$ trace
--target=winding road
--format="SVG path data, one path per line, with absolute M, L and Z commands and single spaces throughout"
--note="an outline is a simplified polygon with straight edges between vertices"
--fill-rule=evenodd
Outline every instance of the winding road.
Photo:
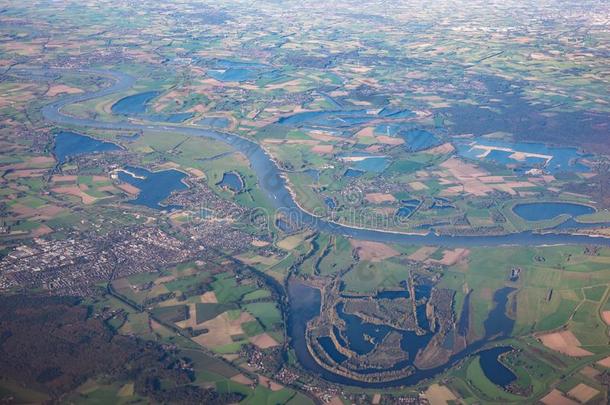
M 108 122 L 91 119 L 74 117 L 61 112 L 64 106 L 124 92 L 135 84 L 135 78 L 121 72 L 94 70 L 77 70 L 76 73 L 99 75 L 114 80 L 112 85 L 98 91 L 69 96 L 43 107 L 42 114 L 45 119 L 60 126 L 71 126 L 83 128 L 134 131 L 146 130 L 209 138 L 225 143 L 246 156 L 258 178 L 260 187 L 270 199 L 276 209 L 280 210 L 291 219 L 313 227 L 319 231 L 337 234 L 358 239 L 389 243 L 416 245 L 440 245 L 450 247 L 501 246 L 506 245 L 524 246 L 543 245 L 597 245 L 610 246 L 610 238 L 572 234 L 522 232 L 503 235 L 453 236 L 437 235 L 431 232 L 425 235 L 403 233 L 391 231 L 366 229 L 339 224 L 313 215 L 300 207 L 295 201 L 284 178 L 281 171 L 275 162 L 258 143 L 234 134 L 196 127 L 153 123 L 145 124 L 128 121 Z M 53 73 L 65 73 L 65 70 L 52 70 Z

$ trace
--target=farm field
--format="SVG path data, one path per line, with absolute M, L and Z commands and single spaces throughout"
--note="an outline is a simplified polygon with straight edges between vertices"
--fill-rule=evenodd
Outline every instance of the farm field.
M 195 404 L 303 405 L 308 404 L 608 404 L 610 373 L 610 131 L 608 2 L 592 0 L 423 1 L 228 1 L 33 0 L 26 2 L 0 1 L 0 403 Z

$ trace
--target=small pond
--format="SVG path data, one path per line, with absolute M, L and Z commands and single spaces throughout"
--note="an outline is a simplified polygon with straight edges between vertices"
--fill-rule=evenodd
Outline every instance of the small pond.
M 234 172 L 225 172 L 223 175 L 222 180 L 216 184 L 222 187 L 225 187 L 236 193 L 242 191 L 244 187 L 244 183 L 240 175 Z

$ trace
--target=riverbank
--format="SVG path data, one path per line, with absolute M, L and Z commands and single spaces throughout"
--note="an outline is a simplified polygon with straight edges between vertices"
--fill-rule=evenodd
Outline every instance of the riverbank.
M 107 122 L 90 119 L 72 117 L 61 112 L 62 108 L 71 104 L 120 93 L 132 87 L 135 82 L 134 77 L 118 72 L 91 70 L 78 70 L 77 73 L 94 74 L 115 79 L 115 84 L 96 92 L 80 94 L 67 97 L 43 107 L 42 112 L 45 119 L 59 125 L 99 129 L 138 130 L 153 130 L 163 132 L 178 132 L 188 136 L 206 137 L 224 142 L 246 156 L 258 178 L 260 187 L 277 209 L 285 209 L 299 216 L 305 225 L 310 225 L 321 231 L 342 235 L 359 239 L 390 243 L 417 245 L 436 245 L 465 247 L 474 246 L 501 246 L 520 245 L 524 246 L 556 244 L 601 245 L 610 246 L 610 238 L 601 235 L 594 237 L 587 235 L 523 232 L 504 235 L 484 235 L 458 236 L 427 234 L 410 234 L 397 231 L 362 228 L 345 225 L 321 219 L 306 211 L 295 201 L 294 194 L 276 163 L 266 150 L 257 143 L 236 134 L 187 126 L 164 124 L 139 124 L 131 122 Z

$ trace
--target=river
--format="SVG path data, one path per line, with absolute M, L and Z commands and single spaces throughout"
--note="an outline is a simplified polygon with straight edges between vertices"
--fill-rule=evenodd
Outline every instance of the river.
M 46 106 L 41 110 L 45 119 L 58 125 L 85 128 L 130 131 L 150 130 L 209 138 L 225 143 L 246 156 L 259 181 L 259 187 L 270 200 L 275 208 L 280 209 L 292 219 L 301 221 L 322 232 L 340 234 L 349 237 L 380 242 L 417 245 L 441 245 L 449 247 L 463 247 L 517 245 L 525 246 L 563 244 L 592 244 L 610 246 L 610 239 L 585 235 L 523 232 L 496 236 L 485 235 L 473 236 L 450 236 L 433 234 L 419 235 L 380 230 L 364 229 L 342 225 L 314 216 L 301 208 L 294 200 L 278 166 L 259 144 L 235 134 L 207 129 L 187 126 L 155 124 L 140 124 L 127 121 L 107 122 L 84 118 L 72 117 L 61 112 L 62 108 L 70 104 L 94 99 L 120 93 L 132 87 L 135 82 L 134 77 L 118 72 L 81 70 L 83 74 L 96 74 L 113 79 L 115 84 L 96 92 L 69 96 Z M 319 311 L 319 292 L 299 283 L 291 284 L 288 292 L 291 308 L 288 323 L 288 332 L 300 363 L 305 368 L 329 381 L 372 388 L 406 385 L 410 385 L 434 376 L 452 366 L 465 357 L 482 349 L 483 345 L 494 339 L 488 337 L 471 345 L 467 349 L 452 357 L 446 365 L 428 370 L 419 370 L 414 374 L 406 378 L 388 383 L 364 383 L 346 378 L 327 371 L 316 363 L 308 352 L 305 343 L 305 326 L 308 320 L 317 315 Z M 504 309 L 508 291 L 504 290 L 495 297 L 498 307 L 497 313 Z M 503 327 L 491 328 L 499 323 L 488 321 L 490 327 L 497 337 L 505 337 L 507 332 Z M 291 299 L 297 295 L 299 299 Z
M 127 121 L 113 122 L 100 121 L 92 119 L 75 117 L 62 113 L 62 108 L 70 104 L 82 102 L 123 92 L 131 88 L 135 83 L 135 79 L 127 74 L 111 71 L 87 70 L 77 70 L 84 74 L 95 74 L 115 80 L 112 85 L 98 91 L 65 97 L 42 108 L 42 113 L 45 119 L 59 125 L 72 126 L 84 128 L 130 131 L 149 130 L 171 133 L 180 133 L 185 135 L 209 138 L 225 143 L 246 156 L 259 181 L 259 186 L 269 198 L 275 208 L 281 210 L 292 219 L 324 232 L 339 234 L 358 239 L 382 242 L 416 245 L 441 245 L 449 247 L 458 247 L 517 245 L 525 246 L 538 245 L 571 244 L 592 244 L 610 246 L 610 238 L 605 238 L 585 235 L 523 232 L 504 235 L 455 236 L 430 234 L 409 234 L 391 231 L 366 229 L 338 224 L 315 216 L 304 210 L 295 202 L 277 164 L 263 149 L 258 143 L 235 134 L 207 129 L 188 126 L 155 124 L 141 124 Z
M 288 334 L 291 339 L 291 345 L 301 366 L 311 373 L 319 376 L 328 381 L 346 385 L 358 386 L 365 388 L 384 388 L 414 385 L 426 379 L 432 378 L 454 366 L 469 355 L 478 353 L 483 354 L 492 349 L 482 350 L 484 346 L 493 342 L 510 336 L 514 322 L 506 313 L 506 307 L 509 301 L 508 297 L 513 288 L 502 288 L 494 294 L 494 308 L 484 322 L 485 337 L 471 344 L 459 353 L 453 355 L 446 364 L 430 369 L 417 369 L 412 375 L 393 381 L 374 383 L 359 381 L 333 373 L 318 364 L 308 350 L 305 336 L 307 323 L 319 315 L 321 307 L 321 298 L 319 290 L 298 281 L 291 281 L 288 286 L 290 309 L 288 320 Z M 421 347 L 415 342 L 417 346 L 410 349 L 412 359 Z M 406 349 L 410 337 L 403 341 Z

